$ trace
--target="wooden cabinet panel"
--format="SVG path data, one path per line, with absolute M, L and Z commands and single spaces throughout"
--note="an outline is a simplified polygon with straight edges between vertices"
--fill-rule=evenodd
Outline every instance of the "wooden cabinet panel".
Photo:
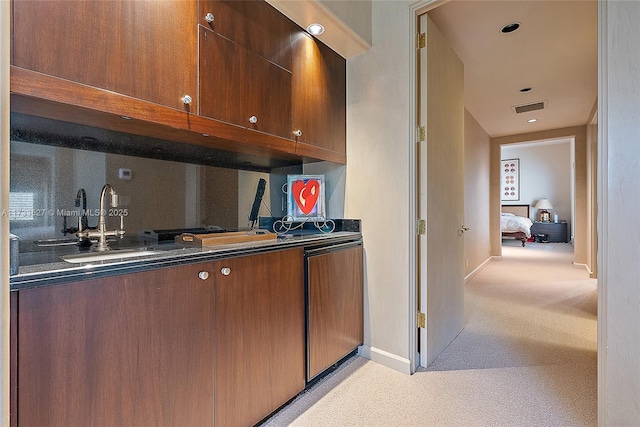
M 196 2 L 179 0 L 147 1 L 126 0 L 118 1 L 77 1 L 59 0 L 45 1 L 13 0 L 13 51 L 12 64 L 20 67 L 180 109 L 185 108 L 180 98 L 186 93 L 196 98 L 197 72 L 197 41 Z M 196 105 L 192 103 L 191 108 L 195 111 Z
M 303 256 L 301 248 L 217 261 L 214 264 L 215 309 L 215 425 L 225 427 L 254 425 L 304 389 L 304 313 Z M 229 275 L 222 274 L 222 268 L 228 268 Z
M 10 292 L 10 426 L 15 427 L 18 425 L 17 396 L 17 333 L 18 309 L 18 291 Z
M 291 73 L 244 48 L 206 29 L 201 27 L 200 32 L 200 114 L 256 130 L 288 138 L 292 137 L 291 128 Z M 257 123 L 250 123 L 250 116 L 257 117 Z
M 359 246 L 307 257 L 308 315 L 308 357 L 307 380 L 312 379 L 363 343 L 363 257 L 362 246 Z
M 291 21 L 267 4 L 253 0 L 200 0 L 198 22 L 205 27 L 212 30 L 219 35 L 236 43 L 250 51 L 279 65 L 287 70 L 291 70 L 291 56 L 290 39 L 293 26 Z M 206 22 L 205 17 L 209 12 L 214 16 L 214 22 Z
M 158 425 L 204 426 L 213 424 L 213 288 L 211 279 L 205 281 L 198 278 L 199 271 L 211 271 L 211 264 L 198 264 L 20 291 L 19 298 L 18 349 L 18 415 L 21 426 Z
M 293 56 L 292 69 L 292 99 L 293 130 L 301 130 L 302 134 L 298 141 L 343 154 L 346 153 L 346 69 L 345 60 L 339 55 L 301 30 L 292 37 Z

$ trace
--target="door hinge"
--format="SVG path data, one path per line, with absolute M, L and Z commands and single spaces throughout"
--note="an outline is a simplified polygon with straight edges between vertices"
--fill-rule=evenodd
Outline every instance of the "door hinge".
M 419 33 L 418 35 L 417 33 L 416 46 L 417 44 L 417 49 L 420 49 L 426 47 L 426 34 L 424 33 Z
M 418 235 L 425 235 L 426 233 L 426 221 L 424 220 L 418 220 L 417 223 L 416 227 L 416 231 Z
M 418 328 L 426 328 L 426 315 L 423 313 L 418 311 L 416 319 L 416 323 Z
M 424 126 L 418 126 L 416 129 L 416 136 L 417 142 L 424 141 L 426 137 L 426 131 Z

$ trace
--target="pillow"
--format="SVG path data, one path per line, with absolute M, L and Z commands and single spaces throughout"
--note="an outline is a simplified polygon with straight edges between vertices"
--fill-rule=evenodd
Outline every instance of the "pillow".
M 515 214 L 511 213 L 507 213 L 501 212 L 501 215 L 506 216 L 515 216 Z

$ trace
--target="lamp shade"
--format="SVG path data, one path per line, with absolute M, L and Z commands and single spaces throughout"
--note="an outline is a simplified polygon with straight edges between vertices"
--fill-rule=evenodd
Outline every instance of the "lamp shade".
M 539 199 L 535 205 L 535 208 L 538 209 L 543 209 L 547 210 L 548 209 L 553 209 L 553 207 L 549 200 L 545 198 L 541 199 Z

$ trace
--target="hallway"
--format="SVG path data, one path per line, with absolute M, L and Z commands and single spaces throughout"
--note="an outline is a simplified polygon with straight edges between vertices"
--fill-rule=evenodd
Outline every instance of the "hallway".
M 572 246 L 565 244 L 528 244 L 524 247 L 505 241 L 502 261 L 490 263 L 466 285 L 465 302 L 467 324 L 464 330 L 427 369 L 420 369 L 411 377 L 359 357 L 353 358 L 266 422 L 268 426 L 520 426 L 596 426 L 596 361 L 596 312 L 597 304 L 596 279 L 589 279 L 586 271 L 572 267 Z

